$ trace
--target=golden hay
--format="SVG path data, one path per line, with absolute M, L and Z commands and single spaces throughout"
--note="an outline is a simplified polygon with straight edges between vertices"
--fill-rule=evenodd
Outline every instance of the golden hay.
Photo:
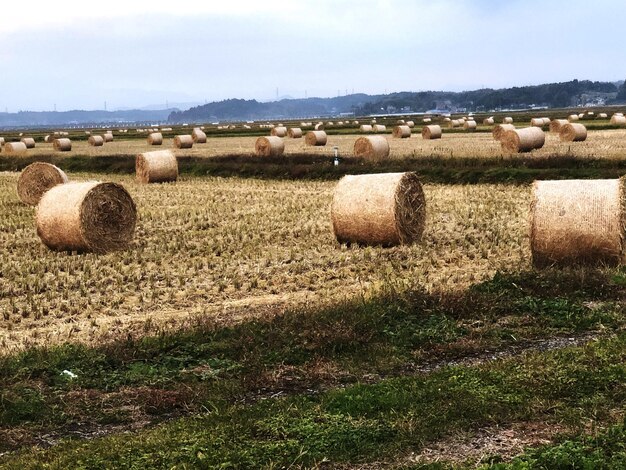
M 310 146 L 325 146 L 327 142 L 327 134 L 323 131 L 308 131 L 305 136 L 305 143 Z
M 488 117 L 483 120 L 483 124 L 486 125 L 494 125 L 495 123 L 495 121 L 493 117 Z
M 532 118 L 530 122 L 530 125 L 536 127 L 543 127 L 545 124 L 543 118 Z
M 503 124 L 512 124 L 513 122 L 513 118 L 511 117 L 504 117 L 502 121 Z
M 414 128 L 415 124 L 414 121 L 410 120 L 411 121 L 406 121 L 406 125 L 410 128 Z
M 177 180 L 178 176 L 178 166 L 176 156 L 169 150 L 147 152 L 140 154 L 136 158 L 136 180 L 140 183 L 153 183 L 172 182 Z
M 71 151 L 72 147 L 72 143 L 70 139 L 68 138 L 58 138 L 53 140 L 53 146 L 54 150 L 59 151 L 65 152 L 66 151 Z
M 623 257 L 624 224 L 623 215 L 624 188 L 621 179 L 611 180 L 582 180 L 536 181 L 533 186 L 533 192 L 531 208 L 531 229 L 530 234 L 532 258 L 535 266 L 543 267 L 555 264 L 619 264 Z
M 27 152 L 27 147 L 25 146 L 27 145 L 22 142 L 9 142 L 4 145 L 4 152 L 7 154 L 22 154 Z
M 287 135 L 287 128 L 283 126 L 277 126 L 272 129 L 270 134 L 271 136 L 284 137 Z
M 471 131 L 475 131 L 477 127 L 477 123 L 476 122 L 472 120 L 469 120 L 464 122 L 463 127 L 466 130 Z
M 622 115 L 614 114 L 611 118 L 610 123 L 614 125 L 626 125 L 626 117 Z
M 45 192 L 56 185 L 67 183 L 68 179 L 65 173 L 60 169 L 52 164 L 41 162 L 36 162 L 29 165 L 21 172 L 17 185 L 17 192 L 21 201 L 29 205 L 37 205 Z
M 569 115 L 568 118 L 567 118 L 569 122 L 574 122 L 579 120 L 580 119 L 578 115 L 577 114 L 573 114 Z
M 355 157 L 371 160 L 380 160 L 388 158 L 390 153 L 390 146 L 385 136 L 365 136 L 363 137 L 359 137 L 355 142 L 353 151 Z
M 113 134 L 108 132 L 104 134 L 103 135 L 104 142 L 111 142 L 114 140 L 113 135 Z
M 547 117 L 544 117 L 542 118 L 544 125 L 549 125 L 551 123 L 551 119 Z
M 542 129 L 535 127 L 529 127 L 525 128 L 505 131 L 500 140 L 503 151 L 510 153 L 515 153 L 526 152 L 543 147 L 545 143 L 545 134 Z
M 102 136 L 98 135 L 91 135 L 88 139 L 88 141 L 89 145 L 94 146 L 103 146 L 104 142 L 104 138 Z
M 567 123 L 561 127 L 559 134 L 560 140 L 565 142 L 578 142 L 586 140 L 587 136 L 587 131 L 586 127 L 582 124 L 578 123 Z
M 429 140 L 434 139 L 440 139 L 442 136 L 442 130 L 440 126 L 438 125 L 429 125 L 424 127 L 423 128 L 421 134 L 423 139 Z
M 432 122 L 432 119 L 430 118 L 423 118 L 422 121 L 424 123 L 428 123 Z
M 360 131 L 363 132 L 372 132 L 373 130 L 373 129 L 372 125 L 366 124 L 362 124 L 360 127 Z
M 44 143 L 51 143 L 53 141 L 54 137 L 55 136 L 49 135 L 45 135 L 44 138 Z
M 0 137 L 0 147 L 3 147 L 5 143 L 5 139 L 4 137 Z
M 192 136 L 190 135 L 176 135 L 174 139 L 174 146 L 179 149 L 188 149 L 193 147 L 193 145 L 194 141 Z
M 426 205 L 425 198 L 421 183 L 414 172 L 400 173 L 374 174 L 343 177 L 336 186 L 331 207 L 331 216 L 335 237 L 341 243 L 390 246 L 415 243 L 421 239 L 425 227 Z
M 459 127 L 461 126 L 461 122 L 462 121 L 454 119 L 456 120 L 452 120 L 448 123 L 450 128 L 454 128 Z
M 492 133 L 493 138 L 497 141 L 500 141 L 505 132 L 511 130 L 515 130 L 515 126 L 512 124 L 498 124 L 493 128 Z
M 207 142 L 207 137 L 205 133 L 200 129 L 198 128 L 194 128 L 191 135 L 194 143 L 199 144 L 203 144 Z
M 295 127 L 291 127 L 293 128 L 289 128 L 287 132 L 288 137 L 293 138 L 302 138 L 303 134 L 301 128 Z
M 148 145 L 153 145 L 158 146 L 162 145 L 163 141 L 163 138 L 162 133 L 158 132 L 153 132 L 148 135 L 147 140 Z
M 255 145 L 255 152 L 257 156 L 269 157 L 272 156 L 279 156 L 283 154 L 285 146 L 283 141 L 280 137 L 274 136 L 270 136 L 266 137 L 261 137 L 257 138 Z
M 410 138 L 411 136 L 411 129 L 409 126 L 405 125 L 394 126 L 392 133 L 393 138 Z
M 372 127 L 373 132 L 377 133 L 380 132 L 386 132 L 386 126 L 381 124 L 374 124 Z
M 54 250 L 63 251 L 82 251 L 105 252 L 125 248 L 133 238 L 137 217 L 135 205 L 130 195 L 121 185 L 114 183 L 103 183 L 90 181 L 64 184 L 53 187 L 43 195 L 37 208 L 36 217 L 37 234 L 45 245 Z
M 321 121 L 314 126 L 315 131 L 324 130 L 324 125 Z
M 599 113 L 596 117 L 596 119 L 607 119 L 608 117 L 607 113 Z
M 550 132 L 557 133 L 559 132 L 562 126 L 566 125 L 569 121 L 565 119 L 555 119 L 550 122 L 550 124 L 549 128 Z
M 443 122 L 449 123 L 451 122 L 451 118 L 449 117 L 445 117 L 443 120 Z
M 35 148 L 35 142 L 34 138 L 28 137 L 23 137 L 21 140 L 21 142 L 25 144 L 26 148 L 29 149 Z

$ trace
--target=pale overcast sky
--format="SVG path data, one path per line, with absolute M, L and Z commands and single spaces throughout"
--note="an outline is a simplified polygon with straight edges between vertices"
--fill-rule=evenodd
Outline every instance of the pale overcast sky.
M 107 100 L 108 109 L 166 103 L 241 98 L 267 100 L 275 97 L 277 87 L 281 96 L 336 96 L 338 91 L 380 93 L 396 91 L 455 90 L 534 84 L 575 79 L 618 80 L 626 79 L 626 1 L 622 0 L 428 0 L 296 0 L 292 1 L 254 0 L 159 2 L 155 0 L 93 2 L 24 0 L 2 4 L 0 28 L 0 111 L 40 110 L 101 109 Z

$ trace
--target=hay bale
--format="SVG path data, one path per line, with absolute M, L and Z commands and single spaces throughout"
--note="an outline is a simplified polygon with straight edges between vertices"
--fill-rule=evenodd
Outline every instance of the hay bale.
M 23 154 L 27 152 L 27 147 L 25 146 L 27 145 L 22 142 L 9 142 L 4 145 L 4 152 L 7 154 Z
M 410 120 L 411 121 L 406 121 L 406 125 L 410 128 L 414 128 L 415 124 L 414 121 Z
M 449 117 L 445 117 L 443 120 L 443 122 L 447 123 L 451 122 L 451 118 Z
M 392 133 L 393 138 L 410 138 L 411 136 L 411 129 L 409 126 L 405 125 L 394 126 Z
M 194 141 L 192 136 L 190 135 L 176 135 L 174 139 L 174 146 L 178 149 L 188 149 L 193 147 L 193 145 Z
M 405 120 L 403 119 L 398 119 L 396 123 L 398 125 L 403 125 L 405 124 Z
M 456 120 L 450 120 L 448 124 L 450 128 L 456 128 L 461 126 L 461 122 L 462 121 L 454 119 Z
M 178 166 L 176 156 L 169 150 L 147 152 L 140 154 L 136 157 L 136 178 L 139 183 L 153 183 L 172 182 L 177 180 L 178 176 Z
M 574 122 L 579 120 L 580 119 L 578 115 L 577 114 L 573 114 L 569 115 L 568 118 L 567 118 L 569 122 Z
M 45 135 L 44 138 L 44 143 L 51 143 L 53 141 L 54 137 L 53 135 Z
M 317 131 L 324 130 L 324 124 L 321 122 L 320 122 L 316 124 L 314 128 Z
M 360 128 L 360 132 L 366 133 L 367 132 L 372 132 L 373 130 L 373 129 L 372 125 L 366 124 L 361 124 L 359 130 Z
M 291 128 L 289 128 L 287 132 L 288 137 L 293 138 L 302 138 L 303 134 L 301 128 L 293 127 Z
M 512 124 L 498 124 L 493 128 L 492 133 L 493 138 L 497 141 L 500 141 L 504 133 L 505 132 L 511 130 L 515 130 L 515 126 Z
M 36 162 L 29 165 L 21 172 L 17 185 L 17 192 L 20 200 L 26 204 L 34 206 L 38 204 L 42 196 L 51 188 L 59 184 L 67 183 L 68 179 L 65 173 L 60 169 L 52 164 L 41 162 Z
M 97 135 L 92 135 L 88 138 L 88 142 L 90 146 L 98 147 L 99 146 L 103 146 L 104 144 L 104 140 L 103 136 Z
M 562 126 L 566 125 L 569 121 L 565 119 L 555 119 L 550 122 L 549 131 L 555 133 L 559 133 L 560 130 Z
M 353 150 L 355 157 L 363 158 L 369 160 L 382 160 L 388 158 L 390 153 L 390 147 L 387 139 L 383 136 L 365 136 L 363 137 L 359 137 L 355 142 Z
M 305 136 L 305 141 L 306 145 L 313 146 L 325 146 L 327 142 L 327 134 L 323 131 L 308 131 Z
M 530 235 L 533 263 L 539 267 L 569 264 L 617 264 L 622 261 L 624 236 L 623 211 L 624 188 L 621 179 L 611 180 L 582 180 L 536 181 L 533 186 L 531 209 L 531 228 Z
M 203 144 L 207 142 L 207 137 L 205 133 L 200 129 L 198 128 L 194 128 L 191 135 L 194 143 L 199 144 Z
M 423 128 L 421 134 L 423 139 L 427 140 L 440 139 L 442 136 L 442 128 L 438 125 L 429 125 L 424 127 Z
M 476 122 L 472 120 L 468 120 L 463 124 L 463 128 L 468 131 L 475 131 L 477 127 L 477 123 Z
M 530 122 L 530 125 L 536 127 L 542 127 L 544 126 L 544 122 L 543 118 L 532 118 Z
M 372 131 L 376 133 L 382 132 L 386 132 L 386 126 L 381 124 L 376 124 L 372 125 Z
M 272 129 L 270 134 L 271 136 L 284 137 L 287 135 L 287 128 L 284 126 L 277 126 Z
M 256 140 L 255 147 L 255 152 L 257 156 L 269 157 L 272 156 L 279 156 L 283 154 L 285 146 L 283 141 L 280 137 L 274 136 L 270 136 L 266 137 L 260 137 Z
M 526 128 L 505 131 L 500 140 L 503 151 L 510 153 L 528 152 L 542 147 L 545 143 L 545 134 L 542 129 L 535 127 L 528 127 Z
M 112 133 L 104 133 L 103 136 L 104 142 L 111 142 L 114 140 L 113 135 Z
M 35 142 L 34 138 L 28 137 L 23 137 L 20 141 L 25 144 L 26 148 L 29 149 L 35 148 Z
M 0 147 L 3 147 L 5 144 L 5 139 L 4 137 L 0 137 Z
M 67 151 L 71 151 L 72 147 L 72 143 L 70 139 L 68 138 L 58 138 L 53 140 L 53 146 L 54 150 L 59 151 L 65 152 Z
M 158 146 L 162 145 L 163 141 L 163 138 L 162 133 L 158 132 L 153 132 L 148 135 L 147 140 L 148 145 L 154 145 Z
M 495 123 L 495 121 L 493 117 L 488 117 L 483 120 L 483 125 L 494 125 Z
M 547 117 L 544 117 L 542 118 L 544 125 L 549 125 L 551 123 L 551 119 Z
M 55 186 L 45 193 L 38 204 L 36 215 L 37 234 L 45 245 L 54 250 L 63 251 L 82 251 L 105 252 L 125 248 L 133 238 L 137 218 L 136 207 L 130 195 L 121 185 L 114 183 L 103 183 L 90 181 L 64 184 Z
M 586 127 L 582 124 L 578 123 L 567 123 L 561 127 L 559 134 L 560 140 L 566 142 L 578 142 L 586 140 L 587 136 L 587 131 Z
M 422 119 L 423 123 L 428 123 L 432 122 L 432 119 L 430 118 L 424 118 Z
M 341 243 L 353 243 L 365 245 L 373 245 L 392 246 L 400 244 L 410 244 L 420 240 L 425 227 L 426 205 L 422 186 L 416 174 L 411 172 L 401 173 L 374 174 L 343 177 L 336 186 L 331 207 L 331 216 L 335 237 Z
M 512 124 L 513 122 L 513 118 L 511 117 L 504 117 L 502 121 L 503 124 Z
M 619 125 L 621 126 L 626 125 L 626 117 L 622 115 L 620 115 L 614 114 L 611 118 L 610 123 L 613 125 Z
M 607 119 L 608 117 L 607 113 L 599 113 L 596 117 L 596 119 Z

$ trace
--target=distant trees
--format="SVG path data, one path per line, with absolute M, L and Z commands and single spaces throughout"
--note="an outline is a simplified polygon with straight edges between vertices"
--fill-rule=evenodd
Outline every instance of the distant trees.
M 618 91 L 618 93 L 616 97 L 616 101 L 619 102 L 626 102 L 626 80 L 621 86 Z

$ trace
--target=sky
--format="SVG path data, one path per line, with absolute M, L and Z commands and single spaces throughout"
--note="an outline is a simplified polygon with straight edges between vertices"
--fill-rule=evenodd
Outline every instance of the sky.
M 373 94 L 398 91 L 444 90 L 459 91 L 484 87 L 497 88 L 582 79 L 613 81 L 626 79 L 625 32 L 626 2 L 622 0 L 401 0 L 253 0 L 162 2 L 155 0 L 112 0 L 97 2 L 23 0 L 19 2 L 4 2 L 0 10 L 0 111 L 94 109 L 119 109 L 171 103 L 215 101 L 231 98 L 270 100 L 278 95 L 298 98 L 363 92 Z

